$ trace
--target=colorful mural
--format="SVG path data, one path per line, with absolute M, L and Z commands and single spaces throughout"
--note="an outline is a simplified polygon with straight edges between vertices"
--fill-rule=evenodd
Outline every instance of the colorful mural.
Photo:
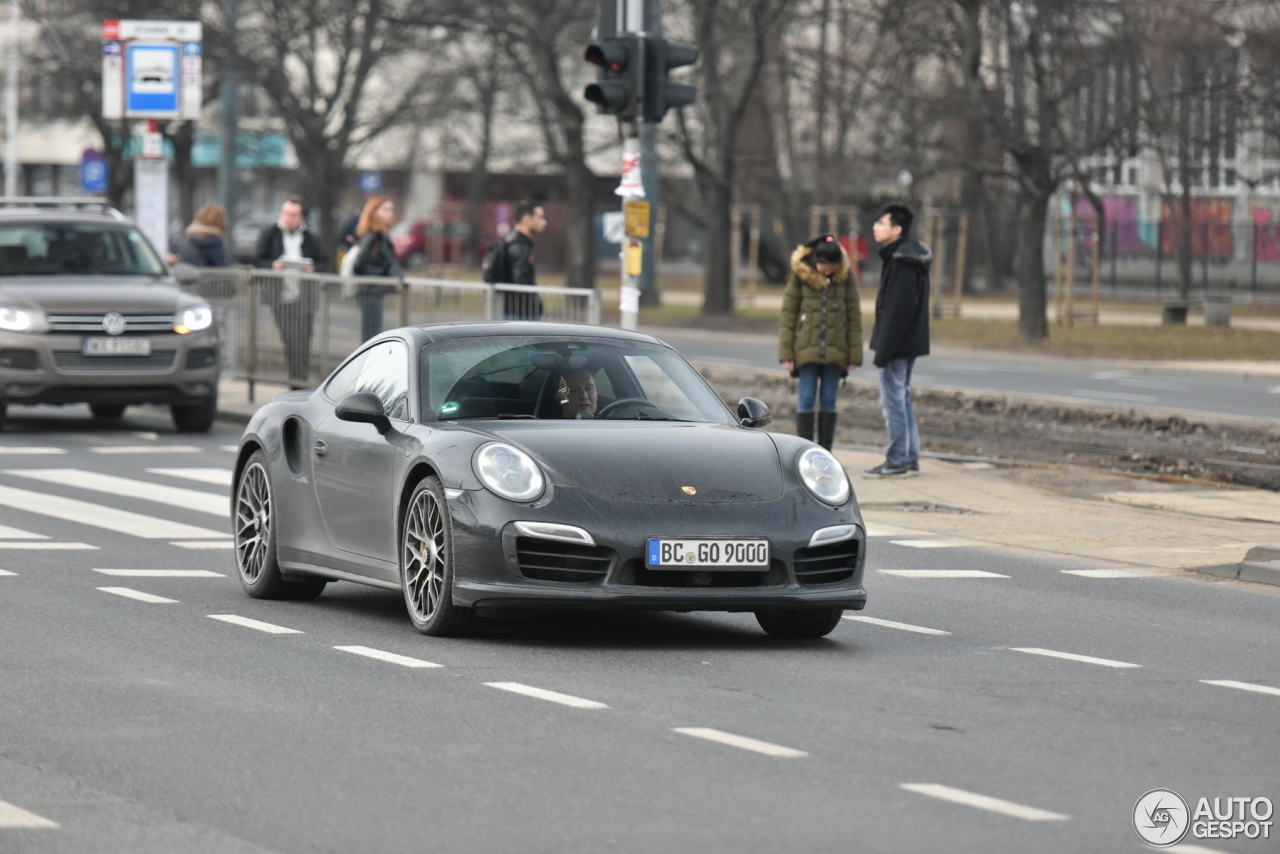
M 1262 262 L 1271 262 L 1280 261 L 1280 202 L 1270 199 L 1263 201 L 1251 201 L 1251 213 L 1256 235 L 1256 260 Z
M 1173 258 L 1180 211 L 1165 201 L 1161 206 L 1162 229 L 1157 221 L 1146 215 L 1136 195 L 1111 195 L 1101 197 L 1109 235 L 1102 245 L 1108 256 L 1113 250 L 1118 257 L 1148 257 L 1156 255 L 1157 243 L 1164 258 Z M 1192 257 L 1197 260 L 1204 259 L 1223 262 L 1232 260 L 1235 248 L 1235 236 L 1232 225 L 1233 199 L 1224 197 L 1200 197 L 1192 199 Z M 1086 198 L 1076 198 L 1074 204 L 1077 222 L 1089 222 L 1095 217 L 1094 206 Z M 1268 223 L 1277 223 L 1272 227 L 1277 251 L 1280 251 L 1280 212 L 1267 209 L 1265 213 Z M 1092 252 L 1092 236 L 1090 228 L 1080 228 L 1080 250 Z M 1069 215 L 1071 208 L 1064 202 L 1064 215 Z M 1260 209 L 1255 207 L 1255 222 Z

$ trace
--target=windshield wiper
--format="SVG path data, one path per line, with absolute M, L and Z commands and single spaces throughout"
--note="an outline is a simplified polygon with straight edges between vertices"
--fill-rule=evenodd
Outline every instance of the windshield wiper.
M 684 421 L 687 419 L 681 419 L 668 416 L 658 416 L 643 414 L 637 414 L 632 420 L 666 421 Z
M 501 413 L 496 417 L 501 420 L 518 419 L 528 419 L 539 420 L 536 415 L 519 413 Z

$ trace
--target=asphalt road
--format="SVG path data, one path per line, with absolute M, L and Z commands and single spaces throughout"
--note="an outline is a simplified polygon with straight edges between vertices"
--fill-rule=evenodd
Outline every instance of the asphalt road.
M 1131 826 L 1133 805 L 1147 790 L 1167 786 L 1187 798 L 1280 796 L 1280 641 L 1274 626 L 1280 590 L 1162 575 L 1117 578 L 1075 573 L 1108 568 L 927 540 L 900 540 L 870 532 L 867 610 L 848 620 L 822 641 L 784 642 L 765 637 L 750 615 L 563 615 L 492 624 L 476 639 L 432 640 L 412 631 L 398 594 L 341 582 L 310 603 L 252 601 L 237 585 L 223 502 L 238 431 L 221 425 L 207 438 L 174 435 L 162 414 L 131 415 L 118 428 L 90 423 L 78 409 L 18 411 L 0 437 L 0 779 L 0 851 L 7 852 L 702 852 L 1138 852 L 1145 849 Z M 1269 841 L 1204 841 L 1187 851 L 1276 851 L 1275 833 Z
M 1280 377 L 1143 367 L 1126 361 L 1051 357 L 1022 354 L 945 348 L 917 361 L 913 383 L 918 388 L 949 388 L 976 391 L 1045 395 L 1123 406 L 1155 407 L 1197 413 L 1271 419 L 1280 418 Z M 668 327 L 642 329 L 672 345 L 691 362 L 780 371 L 775 335 L 720 332 Z M 876 383 L 876 375 L 868 360 L 867 366 L 854 374 L 850 380 Z

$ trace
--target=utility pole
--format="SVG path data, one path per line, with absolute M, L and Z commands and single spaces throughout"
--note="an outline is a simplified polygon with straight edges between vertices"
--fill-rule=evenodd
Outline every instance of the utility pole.
M 657 306 L 662 304 L 656 276 L 657 263 L 655 235 L 652 230 L 661 220 L 657 214 L 660 203 L 660 184 L 658 171 L 657 138 L 658 124 L 647 115 L 640 127 L 641 174 L 645 198 L 650 206 L 651 229 L 649 235 L 642 240 L 642 271 L 637 283 L 640 291 L 640 304 L 644 306 Z M 663 36 L 661 5 L 660 0 L 644 0 L 647 35 L 654 39 L 661 40 Z
M 238 124 L 238 100 L 236 38 L 238 23 L 238 0 L 224 0 L 224 12 L 226 16 L 228 40 L 221 83 L 222 139 L 218 172 L 218 191 L 219 203 L 226 209 L 229 224 L 224 239 L 230 259 L 235 257 L 233 238 L 236 215 L 236 163 Z
M 18 113 L 18 86 L 21 62 L 20 55 L 20 9 L 19 0 L 10 0 L 9 43 L 6 88 L 6 142 L 4 170 L 5 174 L 5 195 L 11 197 L 19 195 L 18 180 L 20 168 L 18 153 L 19 118 Z

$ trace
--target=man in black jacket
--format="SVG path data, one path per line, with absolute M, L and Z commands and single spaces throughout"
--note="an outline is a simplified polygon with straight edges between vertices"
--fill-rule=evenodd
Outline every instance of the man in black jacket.
M 545 229 L 547 222 L 543 206 L 527 200 L 519 203 L 514 212 L 515 225 L 513 229 L 504 236 L 502 247 L 506 275 L 501 277 L 501 281 L 512 284 L 536 285 L 535 255 L 533 239 Z M 508 291 L 503 293 L 504 318 L 508 320 L 539 320 L 543 309 L 540 297 L 536 294 L 521 293 Z
M 306 203 L 300 196 L 290 195 L 282 204 L 278 223 L 267 227 L 259 235 L 254 256 L 254 267 L 288 271 L 283 280 L 266 281 L 261 285 L 262 301 L 271 306 L 284 348 L 291 384 L 296 388 L 306 387 L 309 381 L 310 352 L 314 317 L 318 306 L 318 285 L 313 281 L 300 281 L 296 273 L 324 271 L 328 260 L 318 238 L 306 229 Z
M 885 462 L 869 470 L 866 474 L 874 476 L 909 476 L 919 471 L 919 432 L 911 400 L 911 379 L 915 358 L 929 354 L 929 308 L 931 251 L 927 245 L 908 236 L 914 215 L 905 205 L 891 204 L 882 208 L 873 228 L 873 236 L 882 247 L 879 253 L 883 261 L 870 346 L 875 353 L 874 364 L 879 370 L 883 412 L 889 440 Z

